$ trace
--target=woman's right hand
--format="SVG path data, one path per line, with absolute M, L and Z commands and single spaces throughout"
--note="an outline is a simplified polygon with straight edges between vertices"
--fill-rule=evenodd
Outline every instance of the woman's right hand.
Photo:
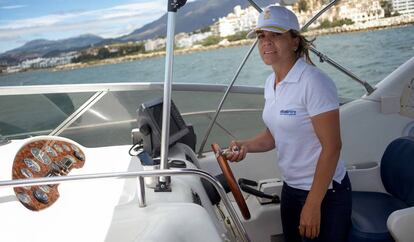
M 228 150 L 230 152 L 227 152 L 226 157 L 229 161 L 234 162 L 238 162 L 244 159 L 247 153 L 247 148 L 245 145 L 238 141 L 233 140 L 230 144 Z

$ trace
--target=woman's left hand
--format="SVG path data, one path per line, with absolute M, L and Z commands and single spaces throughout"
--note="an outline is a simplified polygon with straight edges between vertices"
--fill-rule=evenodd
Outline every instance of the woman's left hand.
M 305 204 L 302 209 L 300 219 L 299 231 L 301 236 L 313 239 L 319 236 L 320 230 L 320 226 L 321 214 L 320 210 L 321 208 L 320 204 L 313 204 L 310 202 L 306 201 Z

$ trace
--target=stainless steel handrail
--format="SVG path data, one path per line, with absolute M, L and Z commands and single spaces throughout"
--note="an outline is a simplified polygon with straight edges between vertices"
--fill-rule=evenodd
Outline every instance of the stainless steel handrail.
M 206 131 L 203 139 L 201 143 L 200 148 L 198 152 L 198 158 L 202 157 L 203 150 L 206 143 L 209 135 L 217 119 L 220 112 L 225 101 L 239 74 L 246 62 L 251 53 L 255 47 L 258 41 L 257 38 L 254 43 L 251 46 L 248 52 L 245 56 L 242 62 L 236 72 L 233 78 L 221 100 L 216 110 L 215 114 L 208 127 Z
M 365 90 L 366 90 L 368 95 L 369 95 L 375 90 L 368 82 L 364 81 L 358 77 L 350 71 L 345 68 L 327 56 L 322 53 L 318 51 L 313 47 L 310 47 L 309 50 L 311 51 L 320 58 L 320 61 L 323 62 L 325 61 L 330 64 L 338 70 L 347 75 L 359 83 L 364 86 Z
M 177 9 L 173 8 L 168 8 L 167 34 L 166 47 L 165 66 L 163 96 L 162 116 L 162 120 L 160 152 L 161 152 L 160 169 L 168 169 L 169 136 L 170 124 L 171 99 L 173 76 L 174 39 L 175 27 L 175 22 L 177 11 Z M 160 175 L 158 183 L 159 188 L 167 192 L 169 186 L 167 178 Z
M 138 82 L 134 83 L 116 83 L 94 84 L 73 84 L 51 85 L 14 86 L 0 86 L 0 96 L 25 95 L 45 94 L 68 93 L 81 93 L 90 92 L 109 91 L 113 92 L 118 91 L 136 91 L 163 90 L 163 83 L 159 82 L 150 83 L 148 82 Z M 228 85 L 218 84 L 198 84 L 176 83 L 172 85 L 172 91 L 188 91 L 211 92 L 220 92 L 225 91 L 228 87 Z M 233 86 L 231 90 L 232 93 L 249 94 L 258 94 L 263 93 L 263 87 L 247 86 Z
M 56 184 L 74 181 L 103 179 L 110 178 L 128 178 L 157 176 L 186 175 L 196 175 L 208 181 L 216 188 L 236 227 L 241 237 L 242 241 L 249 242 L 250 240 L 247 233 L 230 201 L 227 196 L 225 190 L 215 177 L 204 171 L 196 169 L 175 169 L 171 170 L 153 170 L 147 171 L 125 172 L 101 173 L 55 177 L 50 177 L 12 180 L 0 181 L 0 188 L 30 186 L 50 184 Z
M 302 33 L 304 31 L 315 21 L 325 12 L 338 2 L 341 0 L 333 0 L 324 7 L 314 16 L 301 28 Z
M 368 95 L 370 94 L 375 90 L 368 82 L 364 81 L 353 73 L 342 66 L 327 56 L 317 50 L 312 45 L 309 49 L 309 50 L 319 57 L 321 62 L 325 61 L 333 66 L 343 73 L 347 75 L 362 85 L 363 85 L 366 90 Z M 306 30 L 311 24 L 325 12 L 338 2 L 341 0 L 334 0 L 329 3 L 306 23 L 301 29 L 302 32 Z

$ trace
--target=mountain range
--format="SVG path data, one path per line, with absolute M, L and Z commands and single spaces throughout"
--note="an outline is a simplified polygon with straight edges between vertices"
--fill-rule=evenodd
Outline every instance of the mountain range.
M 56 56 L 63 52 L 77 51 L 78 50 L 102 42 L 104 39 L 98 36 L 90 34 L 86 34 L 77 37 L 59 40 L 54 40 L 38 39 L 30 41 L 20 47 L 6 52 L 0 55 L 0 63 L 4 62 L 10 64 L 16 64 L 26 59 L 31 59 L 39 57 L 51 57 Z
M 141 27 L 126 35 L 117 38 L 107 39 L 91 34 L 87 34 L 71 38 L 59 40 L 54 40 L 39 39 L 30 41 L 19 47 L 0 54 L 0 63 L 15 64 L 21 62 L 22 60 L 40 57 L 52 57 L 64 52 L 77 51 L 94 45 L 97 46 L 109 43 L 143 40 L 166 35 L 167 17 L 166 13 L 158 19 Z M 235 6 L 239 4 L 242 8 L 246 8 L 250 4 L 246 0 L 200 0 L 188 3 L 177 12 L 175 33 L 186 32 L 190 32 L 211 25 L 221 17 L 225 16 L 232 11 Z M 277 2 L 277 0 L 262 0 L 258 3 L 262 7 Z

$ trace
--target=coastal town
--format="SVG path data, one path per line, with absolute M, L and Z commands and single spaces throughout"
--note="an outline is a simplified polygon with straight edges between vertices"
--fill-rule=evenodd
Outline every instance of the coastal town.
M 371 29 L 414 24 L 414 0 L 369 0 L 365 1 L 353 0 L 342 1 L 327 12 L 306 30 L 305 35 L 315 36 L 324 34 L 355 31 L 361 31 Z M 0 73 L 12 73 L 36 69 L 50 68 L 61 69 L 73 69 L 95 64 L 109 64 L 164 55 L 166 40 L 164 36 L 158 38 L 122 43 L 116 43 L 88 47 L 78 51 L 70 51 L 51 57 L 40 57 L 24 60 L 17 64 L 11 65 L 0 62 Z M 175 38 L 175 48 L 177 54 L 246 44 L 254 42 L 246 38 L 246 33 L 256 25 L 258 13 L 253 7 L 243 8 L 235 6 L 232 12 L 214 21 L 212 25 L 204 27 L 190 33 L 176 33 Z M 300 0 L 293 5 L 289 6 L 298 16 L 299 21 L 302 27 L 325 4 L 329 2 L 325 0 Z

